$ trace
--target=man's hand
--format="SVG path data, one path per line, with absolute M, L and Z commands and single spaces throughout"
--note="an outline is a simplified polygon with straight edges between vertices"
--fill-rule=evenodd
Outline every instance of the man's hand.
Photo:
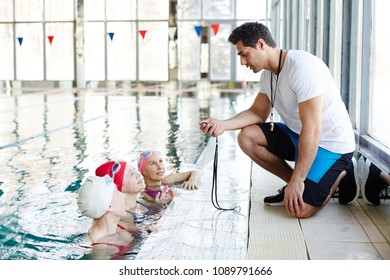
M 225 129 L 225 128 L 222 121 L 215 119 L 207 119 L 200 122 L 199 123 L 200 129 L 205 133 L 209 134 L 211 136 L 216 137 L 224 133 Z
M 303 181 L 295 183 L 290 182 L 284 191 L 284 204 L 286 209 L 288 213 L 294 216 L 299 215 L 301 212 L 305 207 L 304 201 L 303 200 L 303 196 L 304 188 L 305 186 Z

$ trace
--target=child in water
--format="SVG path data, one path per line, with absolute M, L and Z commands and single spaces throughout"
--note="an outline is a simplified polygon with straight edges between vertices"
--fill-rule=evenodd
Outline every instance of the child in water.
M 107 175 L 103 177 L 89 176 L 79 188 L 77 202 L 80 211 L 83 215 L 93 219 L 92 224 L 88 231 L 89 236 L 92 242 L 92 253 L 95 257 L 104 258 L 109 258 L 114 255 L 127 253 L 129 246 L 134 238 L 132 234 L 123 227 L 119 225 L 119 221 L 126 216 L 125 207 L 125 198 L 124 194 L 118 191 L 116 186 L 111 178 Z
M 119 224 L 134 233 L 139 231 L 140 229 L 137 224 L 139 224 L 141 218 L 146 216 L 150 210 L 147 206 L 138 201 L 138 195 L 145 189 L 145 184 L 141 175 L 137 172 L 125 161 L 108 161 L 99 166 L 95 171 L 96 176 L 103 176 L 107 175 L 113 178 L 119 192 L 123 193 L 125 198 L 125 207 L 127 215 L 120 220 Z M 158 230 L 154 225 L 148 225 L 146 229 L 149 233 Z
M 159 151 L 151 150 L 148 150 L 141 152 L 138 162 L 138 169 L 144 177 L 146 186 L 143 192 L 145 200 L 153 201 L 158 201 L 161 203 L 168 203 L 174 198 L 174 193 L 170 186 L 176 183 L 182 183 L 181 188 L 189 190 L 198 190 L 201 173 L 199 170 L 195 170 L 177 173 L 165 174 L 166 168 L 161 154 Z

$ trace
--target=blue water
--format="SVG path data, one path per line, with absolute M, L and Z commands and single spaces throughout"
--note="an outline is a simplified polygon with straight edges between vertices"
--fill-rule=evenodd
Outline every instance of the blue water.
M 88 258 L 88 240 L 86 233 L 92 220 L 80 215 L 77 206 L 77 190 L 85 177 L 92 174 L 98 165 L 108 160 L 125 160 L 135 167 L 139 151 L 149 148 L 157 148 L 165 154 L 170 171 L 193 169 L 209 138 L 198 129 L 198 121 L 209 116 L 220 117 L 229 117 L 240 94 L 199 92 L 197 88 L 185 90 L 156 88 L 139 91 L 130 91 L 121 89 L 88 91 L 56 90 L 33 91 L 20 94 L 0 94 L 0 259 L 79 259 Z M 141 235 L 138 239 L 130 255 L 135 254 L 147 236 Z

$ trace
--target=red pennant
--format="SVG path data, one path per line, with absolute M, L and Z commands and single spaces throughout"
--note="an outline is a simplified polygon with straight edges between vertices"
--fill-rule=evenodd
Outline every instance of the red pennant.
M 48 36 L 48 41 L 49 39 L 50 45 L 51 45 L 54 38 L 54 36 Z
M 139 30 L 139 32 L 143 39 L 144 39 L 146 34 L 147 30 Z
M 219 24 L 212 24 L 211 26 L 214 32 L 214 35 L 217 35 L 219 27 Z

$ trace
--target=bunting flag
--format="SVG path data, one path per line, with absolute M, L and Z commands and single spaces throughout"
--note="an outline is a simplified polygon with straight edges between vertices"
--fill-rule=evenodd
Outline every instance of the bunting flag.
M 114 32 L 109 32 L 108 34 L 112 42 L 114 36 Z
M 54 36 L 47 36 L 47 37 L 49 41 L 50 45 L 52 45 L 52 42 L 54 38 Z
M 147 30 L 139 30 L 139 32 L 143 39 L 144 39 L 146 34 Z
M 201 25 L 196 25 L 198 26 L 194 26 L 195 30 L 196 31 L 198 36 L 200 36 L 201 32 L 203 28 Z
M 219 24 L 211 24 L 211 28 L 213 29 L 214 33 L 214 35 L 217 35 L 219 27 Z
M 21 47 L 23 41 L 23 37 L 19 37 L 17 38 L 18 40 Z

